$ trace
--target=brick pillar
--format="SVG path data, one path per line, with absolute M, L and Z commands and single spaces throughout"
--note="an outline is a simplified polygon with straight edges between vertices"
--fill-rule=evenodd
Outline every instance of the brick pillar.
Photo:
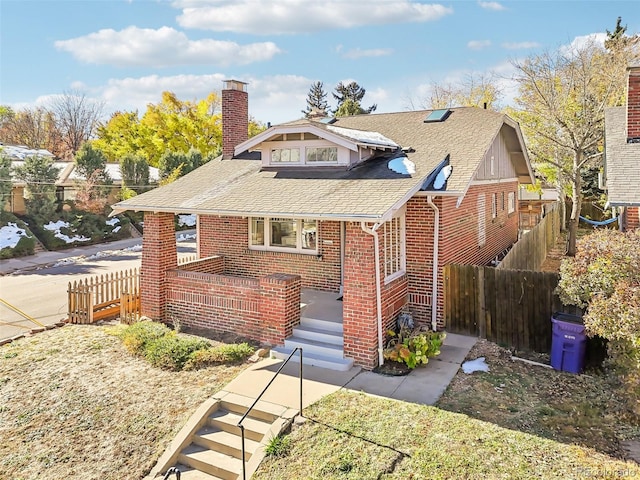
M 301 276 L 279 273 L 259 277 L 260 293 L 260 307 L 261 323 L 256 338 L 260 338 L 261 342 L 277 345 L 284 343 L 285 338 L 291 336 L 293 327 L 300 323 L 300 306 Z
M 246 83 L 234 80 L 226 80 L 224 84 L 222 92 L 222 118 L 223 140 L 223 159 L 229 159 L 233 157 L 235 147 L 248 139 L 248 94 L 246 90 Z
M 640 64 L 628 67 L 628 79 L 627 102 L 627 141 L 629 142 L 633 141 L 635 143 L 640 142 Z
M 177 253 L 174 223 L 174 213 L 153 213 L 145 212 L 140 288 L 141 292 L 141 306 L 142 314 L 158 321 L 165 321 L 166 283 L 166 271 L 175 268 L 177 264 Z
M 344 353 L 346 357 L 353 358 L 355 363 L 366 369 L 373 369 L 378 363 L 377 345 L 378 341 L 375 272 L 374 240 L 372 236 L 362 231 L 359 223 L 347 222 L 346 227 L 344 269 L 343 313 L 344 347 Z
M 636 229 L 640 229 L 640 207 L 627 207 L 625 214 L 625 224 L 624 229 L 627 231 L 635 230 Z

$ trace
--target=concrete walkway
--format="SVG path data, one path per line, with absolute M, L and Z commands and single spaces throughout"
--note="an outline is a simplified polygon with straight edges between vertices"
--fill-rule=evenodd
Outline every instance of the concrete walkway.
M 435 404 L 458 371 L 461 364 L 477 340 L 476 338 L 453 334 L 447 334 L 439 356 L 432 360 L 426 365 L 418 367 L 405 376 L 385 376 L 355 367 L 345 372 L 339 372 L 318 367 L 303 365 L 303 409 L 324 397 L 341 389 L 367 393 L 372 395 L 421 404 L 431 405 Z M 225 391 L 256 398 L 282 364 L 281 360 L 265 359 L 248 368 L 225 387 Z M 290 362 L 284 368 L 262 398 L 269 402 L 298 409 L 300 401 L 299 363 Z

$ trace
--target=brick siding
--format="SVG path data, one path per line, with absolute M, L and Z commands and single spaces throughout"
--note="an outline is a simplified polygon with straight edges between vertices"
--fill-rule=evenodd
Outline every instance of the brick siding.
M 627 112 L 627 139 L 640 139 L 640 67 L 634 67 L 629 70 L 628 85 Z
M 628 231 L 636 229 L 640 229 L 640 207 L 627 207 L 625 214 L 625 224 L 624 229 Z

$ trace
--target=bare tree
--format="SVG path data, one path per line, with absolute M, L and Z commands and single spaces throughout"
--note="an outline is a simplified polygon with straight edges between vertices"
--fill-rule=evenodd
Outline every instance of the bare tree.
M 543 166 L 553 166 L 555 184 L 562 190 L 568 190 L 572 200 L 572 208 L 569 223 L 569 255 L 575 255 L 578 224 L 582 203 L 582 175 L 585 168 L 600 160 L 604 133 L 604 109 L 619 102 L 624 86 L 620 79 L 626 65 L 612 65 L 612 58 L 602 46 L 592 41 L 581 46 L 560 48 L 556 51 L 531 56 L 520 62 L 512 63 L 517 71 L 515 79 L 519 85 L 519 97 L 515 99 L 518 108 L 511 113 L 520 123 L 527 139 L 527 143 L 538 170 L 545 172 Z
M 52 110 L 55 115 L 55 120 L 61 135 L 61 139 L 65 149 L 64 157 L 69 159 L 74 157 L 83 144 L 91 138 L 96 128 L 101 117 L 104 104 L 88 98 L 84 93 L 77 91 L 71 91 L 59 96 L 52 102 Z
M 60 137 L 53 114 L 45 108 L 40 107 L 31 109 L 28 108 L 6 116 L 0 127 L 0 137 L 2 141 L 8 144 L 24 145 L 31 148 L 42 149 L 46 149 L 58 156 L 60 152 Z
M 497 76 L 491 72 L 487 73 L 472 72 L 466 75 L 457 83 L 442 83 L 434 82 L 430 84 L 430 91 L 428 97 L 417 100 L 422 109 L 439 109 L 455 107 L 469 107 L 469 106 L 496 110 L 500 109 L 500 102 L 503 97 L 503 93 L 498 82 Z

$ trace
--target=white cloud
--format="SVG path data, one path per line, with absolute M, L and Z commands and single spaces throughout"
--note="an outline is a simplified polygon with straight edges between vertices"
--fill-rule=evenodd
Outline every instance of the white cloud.
M 387 0 L 370 0 L 365 3 L 360 0 L 329 0 L 321 2 L 314 2 L 307 0 L 175 0 L 172 6 L 183 9 L 177 20 L 182 27 L 255 34 L 255 35 L 304 33 L 361 26 L 433 21 L 453 13 L 453 9 L 439 4 L 426 4 L 408 0 L 398 0 L 391 2 Z
M 118 66 L 144 66 L 163 67 L 179 65 L 241 65 L 270 59 L 282 51 L 272 42 L 254 43 L 241 46 L 235 42 L 210 39 L 191 40 L 183 33 L 167 26 L 156 29 L 145 29 L 131 26 L 122 30 L 104 29 L 85 36 L 55 42 L 56 48 L 69 52 L 80 61 L 95 64 L 108 64 Z
M 356 59 L 366 57 L 378 57 L 391 55 L 395 51 L 391 48 L 363 49 L 359 48 L 352 49 L 345 52 L 342 56 L 348 59 Z
M 491 41 L 487 40 L 472 40 L 467 43 L 467 47 L 473 50 L 480 50 L 488 47 L 491 46 Z
M 602 32 L 598 32 L 576 37 L 572 40 L 570 44 L 561 46 L 559 50 L 563 54 L 568 55 L 590 44 L 595 44 L 599 46 L 604 46 L 604 43 L 607 37 L 607 34 Z
M 506 10 L 507 9 L 503 5 L 498 2 L 492 1 L 479 1 L 478 4 L 481 8 L 489 10 L 498 11 Z
M 541 44 L 537 42 L 529 41 L 523 42 L 506 42 L 502 44 L 502 47 L 506 49 L 513 50 L 528 49 L 537 48 L 541 46 Z

